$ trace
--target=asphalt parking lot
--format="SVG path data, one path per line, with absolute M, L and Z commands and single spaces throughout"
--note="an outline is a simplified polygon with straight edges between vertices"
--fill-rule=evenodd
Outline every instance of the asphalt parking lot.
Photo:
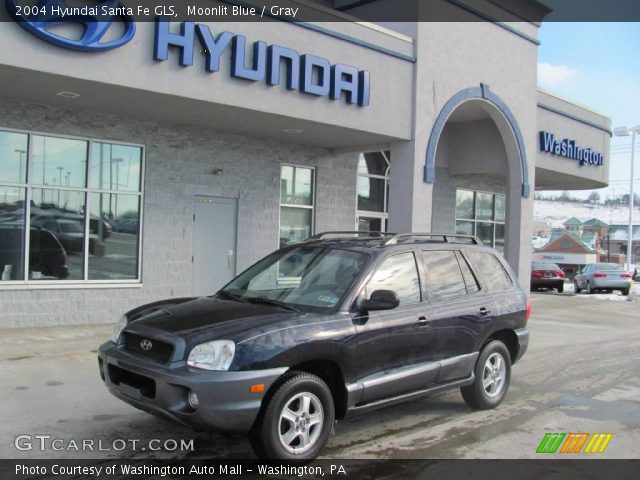
M 533 293 L 532 298 L 533 313 L 530 320 L 531 344 L 525 358 L 513 368 L 511 387 L 504 403 L 493 411 L 473 411 L 466 406 L 457 390 L 340 421 L 322 456 L 335 459 L 398 458 L 551 458 L 534 452 L 546 432 L 605 432 L 614 434 L 602 458 L 640 458 L 640 310 L 639 303 L 569 294 Z M 35 328 L 4 330 L 0 340 L 0 400 L 3 416 L 0 458 L 254 458 L 249 445 L 243 436 L 226 437 L 209 432 L 197 432 L 138 411 L 111 396 L 100 380 L 97 369 L 96 350 L 99 344 L 110 336 L 111 325 Z M 17 450 L 14 444 L 17 436 L 39 434 L 61 439 L 64 451 L 39 450 L 35 441 L 31 450 Z M 142 450 L 153 439 L 158 439 L 154 446 L 162 445 L 165 439 L 193 441 L 193 450 L 154 451 Z M 99 450 L 81 452 L 66 449 L 71 439 L 80 443 L 84 438 L 102 442 Z M 115 439 L 139 439 L 138 449 L 127 447 L 121 450 L 112 448 Z M 576 454 L 572 458 L 594 458 L 588 454 Z

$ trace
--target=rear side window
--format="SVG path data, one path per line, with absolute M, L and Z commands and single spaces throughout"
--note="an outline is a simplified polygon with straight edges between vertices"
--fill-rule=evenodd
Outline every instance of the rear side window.
M 464 296 L 467 292 L 464 280 L 454 251 L 444 251 L 426 250 L 422 252 L 423 259 L 427 273 L 427 283 L 434 300 L 439 300 L 456 297 Z
M 467 291 L 470 294 L 479 291 L 479 286 L 476 279 L 467 262 L 460 252 L 455 252 L 462 272 L 466 287 Z
M 413 252 L 408 252 L 391 256 L 384 261 L 376 270 L 373 276 L 366 287 L 365 292 L 367 299 L 376 290 L 384 289 L 387 290 L 392 290 L 397 293 L 400 299 L 400 305 L 415 303 L 419 303 L 421 299 L 420 290 L 420 285 L 415 258 Z
M 488 291 L 493 292 L 501 292 L 511 287 L 511 281 L 498 259 L 492 253 L 475 251 L 467 251 L 466 253 L 476 268 L 477 272 L 487 286 Z

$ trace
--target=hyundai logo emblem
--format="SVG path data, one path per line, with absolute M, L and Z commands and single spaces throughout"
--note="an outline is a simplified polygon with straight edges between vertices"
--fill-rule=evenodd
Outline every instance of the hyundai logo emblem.
M 148 339 L 143 339 L 140 344 L 140 346 L 143 350 L 147 351 L 151 350 L 153 346 L 152 342 Z
M 85 13 L 77 7 L 68 6 L 65 0 L 39 0 L 36 6 L 26 8 L 17 4 L 18 0 L 4 0 L 8 12 L 21 27 L 30 33 L 48 42 L 57 46 L 78 51 L 93 52 L 105 51 L 119 47 L 127 43 L 135 36 L 135 19 L 130 15 L 124 14 L 120 0 L 100 0 L 99 5 L 92 8 L 87 8 Z M 61 24 L 80 24 L 83 28 L 83 32 L 80 38 L 71 38 L 52 32 L 50 28 Z M 125 30 L 119 38 L 102 41 L 116 20 L 122 21 Z

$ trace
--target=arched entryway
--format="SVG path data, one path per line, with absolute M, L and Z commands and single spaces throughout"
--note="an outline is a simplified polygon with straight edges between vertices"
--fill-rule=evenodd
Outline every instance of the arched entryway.
M 520 269 L 521 247 L 526 244 L 521 237 L 523 199 L 529 196 L 529 174 L 523 137 L 515 117 L 505 103 L 491 91 L 487 85 L 461 90 L 447 102 L 438 115 L 428 142 L 424 172 L 424 182 L 433 183 L 431 231 L 456 231 L 460 233 L 470 233 L 480 236 L 484 242 L 504 252 L 506 258 L 517 273 Z

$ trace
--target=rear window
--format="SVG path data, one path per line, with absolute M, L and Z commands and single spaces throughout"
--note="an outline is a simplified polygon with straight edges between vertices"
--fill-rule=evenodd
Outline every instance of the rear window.
M 617 264 L 609 263 L 599 263 L 601 264 L 596 264 L 595 267 L 596 271 L 624 271 L 624 270 L 623 266 Z
M 476 268 L 476 271 L 484 282 L 489 292 L 499 292 L 511 288 L 511 280 L 495 255 L 489 252 L 467 251 L 466 253 Z
M 555 264 L 549 263 L 542 263 L 534 262 L 532 265 L 532 269 L 537 270 L 535 269 L 542 270 L 560 270 L 559 266 Z

